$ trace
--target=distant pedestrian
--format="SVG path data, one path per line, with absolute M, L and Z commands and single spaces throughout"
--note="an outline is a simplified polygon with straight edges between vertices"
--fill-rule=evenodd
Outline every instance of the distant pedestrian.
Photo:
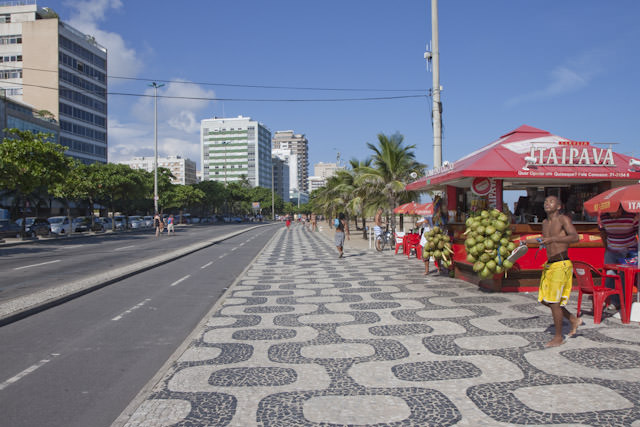
M 334 243 L 337 248 L 339 254 L 338 258 L 342 258 L 344 254 L 344 245 L 345 237 L 350 241 L 350 236 L 348 224 L 345 215 L 341 212 L 338 217 L 334 221 L 335 230 Z
M 285 221 L 285 224 L 288 231 L 290 229 L 291 221 L 290 217 L 288 214 Z
M 174 223 L 174 217 L 172 214 L 168 216 L 167 223 L 167 233 L 168 235 L 175 234 Z
M 311 216 L 311 231 L 317 231 L 317 217 L 315 213 L 312 213 Z
M 158 237 L 160 233 L 162 230 L 161 229 L 162 219 L 158 213 L 156 213 L 154 217 L 154 223 L 155 233 L 155 237 Z

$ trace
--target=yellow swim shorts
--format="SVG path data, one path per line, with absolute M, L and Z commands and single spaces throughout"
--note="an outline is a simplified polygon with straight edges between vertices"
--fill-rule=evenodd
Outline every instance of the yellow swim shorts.
M 573 275 L 572 262 L 569 260 L 555 262 L 550 264 L 545 264 L 543 270 L 539 288 L 538 302 L 559 303 L 564 307 L 568 301 L 572 286 L 572 279 Z

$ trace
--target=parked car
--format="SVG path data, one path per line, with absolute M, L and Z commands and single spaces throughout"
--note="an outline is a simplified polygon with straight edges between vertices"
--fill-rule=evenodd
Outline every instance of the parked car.
M 100 217 L 96 219 L 97 223 L 101 224 L 102 228 L 102 231 L 110 230 L 112 229 L 112 225 L 113 223 L 111 218 L 107 217 Z
M 140 216 L 129 216 L 128 221 L 128 227 L 131 229 L 142 229 L 146 228 L 144 219 Z
M 71 225 L 68 217 L 64 216 L 56 216 L 48 218 L 48 222 L 50 223 L 51 227 L 51 233 L 60 235 L 69 233 L 71 229 Z
M 72 228 L 73 232 L 83 232 L 90 231 L 91 223 L 91 219 L 88 217 L 77 217 L 72 219 Z
M 13 238 L 20 237 L 20 234 L 22 230 L 22 226 L 7 220 L 0 220 L 0 238 Z
M 122 230 L 126 229 L 126 227 L 127 221 L 125 216 L 121 215 L 117 215 L 114 217 L 114 221 L 116 230 Z
M 50 224 L 46 218 L 33 218 L 30 224 L 27 220 L 27 225 L 25 231 L 26 235 L 33 237 L 40 236 L 46 236 L 51 234 L 51 228 Z
M 143 218 L 145 225 L 146 228 L 153 228 L 153 216 L 144 216 Z

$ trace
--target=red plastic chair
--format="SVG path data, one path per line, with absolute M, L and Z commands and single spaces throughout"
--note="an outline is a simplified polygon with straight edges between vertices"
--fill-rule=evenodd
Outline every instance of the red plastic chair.
M 581 312 L 581 304 L 583 294 L 592 295 L 593 307 L 594 324 L 601 323 L 604 302 L 612 295 L 618 294 L 622 303 L 623 295 L 623 291 L 621 281 L 619 275 L 610 275 L 605 272 L 601 272 L 591 265 L 585 262 L 579 261 L 572 261 L 573 265 L 573 269 L 579 289 L 577 308 L 577 315 L 579 316 Z M 604 284 L 604 278 L 610 278 L 614 279 L 615 289 L 607 288 Z M 601 277 L 601 285 L 595 285 L 594 283 L 594 275 Z M 625 319 L 625 305 L 621 303 L 621 316 Z
M 395 254 L 397 254 L 400 247 L 402 247 L 404 253 L 404 241 L 405 233 L 403 232 L 394 232 L 395 246 Z
M 411 255 L 411 250 L 415 250 L 417 258 L 420 255 L 418 254 L 420 245 L 419 244 L 420 240 L 420 236 L 417 234 L 411 234 L 407 236 L 406 243 L 405 252 L 410 259 Z

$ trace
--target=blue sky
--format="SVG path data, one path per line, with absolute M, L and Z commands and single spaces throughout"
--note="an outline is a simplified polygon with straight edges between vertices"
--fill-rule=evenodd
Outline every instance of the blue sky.
M 433 81 L 422 54 L 431 38 L 430 0 L 326 0 L 315 2 L 297 0 L 245 1 L 193 0 L 181 2 L 158 0 L 38 0 L 38 6 L 53 8 L 64 21 L 91 35 L 109 49 L 109 92 L 153 94 L 147 83 L 156 80 L 171 80 L 157 94 L 170 97 L 248 99 L 334 99 L 426 95 Z M 613 150 L 640 157 L 640 91 L 639 86 L 640 2 L 633 0 L 535 0 L 439 0 L 440 59 L 443 112 L 443 160 L 453 161 L 525 123 L 573 140 L 617 143 Z M 365 143 L 377 141 L 377 133 L 402 133 L 407 144 L 415 144 L 417 160 L 433 166 L 431 99 L 425 96 L 371 101 L 279 102 L 222 101 L 160 98 L 158 102 L 159 155 L 178 154 L 196 161 L 200 169 L 199 136 L 200 120 L 214 116 L 249 116 L 265 124 L 272 132 L 291 129 L 309 138 L 311 173 L 315 162 L 334 162 L 339 151 L 343 162 L 353 158 L 362 160 L 371 154 Z M 139 155 L 153 156 L 153 98 L 115 95 L 109 96 L 109 160 L 115 162 Z M 233 85 L 375 90 L 309 90 L 238 87 Z

